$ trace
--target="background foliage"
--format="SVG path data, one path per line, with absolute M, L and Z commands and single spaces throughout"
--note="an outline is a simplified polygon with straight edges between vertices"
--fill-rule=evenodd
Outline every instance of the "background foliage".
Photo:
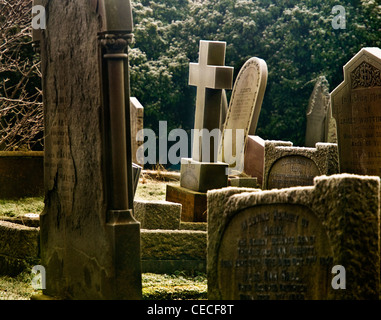
M 158 133 L 158 120 L 168 120 L 169 130 L 173 128 L 182 128 L 189 130 L 193 128 L 196 88 L 188 85 L 189 62 L 198 62 L 199 40 L 218 40 L 227 42 L 226 65 L 235 67 L 235 77 L 248 57 L 257 56 L 267 61 L 269 74 L 268 83 L 256 133 L 265 139 L 291 140 L 295 145 L 303 146 L 305 133 L 305 114 L 309 97 L 316 79 L 323 74 L 329 81 L 331 92 L 343 79 L 342 66 L 364 46 L 380 46 L 381 24 L 381 6 L 374 0 L 341 1 L 327 0 L 288 1 L 276 0 L 206 0 L 202 1 L 174 0 L 132 0 L 135 28 L 135 38 L 131 51 L 131 84 L 132 94 L 138 98 L 145 108 L 145 125 Z M 346 29 L 336 29 L 332 28 L 332 20 L 337 13 L 332 13 L 333 6 L 339 4 L 345 8 L 346 16 Z
M 145 108 L 144 125 L 158 134 L 159 121 L 167 121 L 169 131 L 174 128 L 182 128 L 189 131 L 193 128 L 196 88 L 188 85 L 189 62 L 198 62 L 199 40 L 218 40 L 227 42 L 226 65 L 235 67 L 235 77 L 248 57 L 256 56 L 266 60 L 269 72 L 268 83 L 256 133 L 264 139 L 290 140 L 296 145 L 303 145 L 305 132 L 305 111 L 316 79 L 323 74 L 328 79 L 332 91 L 343 79 L 342 66 L 364 46 L 380 46 L 381 32 L 381 6 L 378 0 L 307 0 L 301 1 L 287 0 L 132 0 L 135 26 L 134 39 L 130 52 L 131 80 L 132 95 L 137 97 Z M 33 52 L 31 40 L 31 0 L 0 0 L 0 150 L 42 149 L 43 135 L 43 115 L 39 66 L 39 57 Z M 335 30 L 332 26 L 334 4 L 344 6 L 346 13 L 346 28 Z

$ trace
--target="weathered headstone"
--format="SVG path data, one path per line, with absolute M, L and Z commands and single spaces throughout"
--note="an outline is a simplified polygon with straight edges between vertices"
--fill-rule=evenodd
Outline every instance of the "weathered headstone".
M 219 41 L 206 41 L 200 40 L 199 63 L 191 63 L 189 73 L 189 84 L 197 87 L 196 109 L 192 151 L 192 158 L 181 158 L 180 187 L 167 186 L 166 195 L 166 201 L 181 203 L 183 205 L 182 218 L 186 221 L 206 221 L 206 192 L 211 189 L 224 187 L 228 186 L 228 177 L 226 171 L 228 164 L 216 160 L 217 156 L 220 128 L 225 115 L 227 102 L 226 95 L 223 89 L 231 89 L 233 79 L 233 68 L 225 66 L 225 53 L 226 43 Z
M 144 129 L 143 121 L 144 115 L 144 109 L 143 107 L 136 97 L 130 97 L 130 108 L 131 130 L 131 139 L 132 143 L 131 147 L 132 159 L 133 163 L 138 164 L 143 164 L 143 161 L 139 161 L 142 159 L 137 159 L 137 151 L 139 147 L 143 144 L 143 141 L 136 139 L 138 132 Z
M 257 178 L 258 187 L 263 188 L 264 182 L 265 160 L 265 150 L 271 146 L 275 147 L 279 146 L 290 147 L 293 145 L 292 142 L 287 141 L 269 140 L 264 140 L 258 136 L 249 135 L 247 141 L 245 148 L 244 173 L 249 176 Z
M 316 143 L 321 142 L 328 142 L 328 133 L 330 117 L 329 99 L 330 101 L 329 92 L 329 86 L 328 82 L 324 76 L 320 76 L 316 82 L 312 93 L 310 97 L 306 115 L 307 121 L 306 126 L 305 147 L 314 147 Z
M 192 158 L 183 158 L 181 161 L 181 169 L 180 186 L 194 191 L 205 192 L 210 189 L 227 186 L 226 164 L 216 160 L 217 154 L 219 135 L 221 109 L 223 105 L 222 94 L 222 89 L 229 89 L 232 87 L 233 73 L 233 68 L 225 66 L 225 53 L 226 43 L 219 41 L 206 41 L 200 40 L 199 63 L 190 63 L 189 78 L 189 84 L 197 87 L 197 92 L 195 118 L 194 132 L 192 150 Z M 208 181 L 208 186 L 203 185 L 203 181 Z
M 132 17 L 130 1 L 122 0 L 99 1 L 96 7 L 92 1 L 53 1 L 47 0 L 42 2 L 46 10 L 47 24 L 41 39 L 42 82 L 44 91 L 45 139 L 45 208 L 41 218 L 41 264 L 46 270 L 46 284 L 45 295 L 64 299 L 141 299 L 140 225 L 133 217 L 133 194 L 130 119 L 128 110 L 130 104 L 127 53 L 132 30 Z
M 219 129 L 220 125 L 220 119 L 222 96 L 222 89 L 231 89 L 233 78 L 233 67 L 225 66 L 225 53 L 226 43 L 221 41 L 208 41 L 200 40 L 199 63 L 190 63 L 189 74 L 189 84 L 197 87 L 195 119 L 194 130 L 201 130 L 205 129 L 210 132 L 215 129 Z M 210 150 L 206 150 L 202 148 L 204 141 L 204 133 L 202 133 L 194 138 L 192 149 L 192 159 L 201 162 L 216 162 L 215 155 L 217 150 L 213 150 L 214 144 L 210 144 Z
M 231 97 L 228 111 L 222 134 L 221 143 L 219 149 L 219 161 L 228 163 L 230 168 L 230 174 L 237 172 L 241 173 L 244 169 L 244 149 L 248 135 L 255 133 L 266 87 L 267 81 L 267 66 L 265 61 L 254 56 L 245 62 L 239 73 L 235 82 Z
M 311 300 L 332 299 L 378 299 L 380 286 L 380 235 L 379 231 L 380 219 L 380 178 L 376 177 L 343 174 L 315 178 L 315 186 L 266 191 L 254 191 L 229 188 L 208 191 L 208 258 L 207 262 L 208 284 L 208 299 L 247 299 L 251 300 L 272 299 L 280 300 L 299 299 Z
M 380 106 L 381 100 L 381 48 L 363 48 L 343 67 L 344 73 L 344 80 L 331 94 L 331 102 L 333 115 L 336 120 L 339 152 L 340 172 L 354 173 L 368 175 L 381 175 L 381 110 Z
M 317 143 L 315 148 L 284 146 L 276 146 L 270 142 L 266 144 L 265 155 L 264 180 L 263 189 L 284 188 L 298 186 L 306 186 L 313 185 L 313 181 L 314 177 L 322 175 L 329 175 L 339 173 L 337 145 L 328 143 Z

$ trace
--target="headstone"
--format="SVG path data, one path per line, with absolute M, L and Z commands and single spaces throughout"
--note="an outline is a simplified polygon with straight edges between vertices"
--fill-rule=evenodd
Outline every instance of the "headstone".
M 246 143 L 245 150 L 244 169 L 244 173 L 252 177 L 257 177 L 258 188 L 263 188 L 264 177 L 265 163 L 265 154 L 266 146 L 270 145 L 274 146 L 293 146 L 292 142 L 286 141 L 264 140 L 258 136 L 249 135 Z
M 245 62 L 239 73 L 235 82 L 223 131 L 219 152 L 219 161 L 228 163 L 230 168 L 229 173 L 233 174 L 238 171 L 240 174 L 244 169 L 244 149 L 249 133 L 254 135 L 256 129 L 259 116 L 267 83 L 267 66 L 265 61 L 254 56 Z
M 208 300 L 261 300 L 265 299 L 286 300 L 293 299 L 314 300 L 337 299 L 379 299 L 380 281 L 380 238 L 379 227 L 380 223 L 379 206 L 380 178 L 376 177 L 343 174 L 315 178 L 315 186 L 266 191 L 253 191 L 236 188 L 225 188 L 208 192 L 208 258 L 207 263 L 208 285 Z
M 381 175 L 381 110 L 380 106 L 381 100 L 381 48 L 362 48 L 344 67 L 344 80 L 331 94 L 332 113 L 336 121 L 339 152 L 340 172 L 345 173 L 353 173 L 367 175 Z
M 180 185 L 185 188 L 195 191 L 204 192 L 209 189 L 217 188 L 227 186 L 227 179 L 226 170 L 227 164 L 217 161 L 217 155 L 219 138 L 221 115 L 221 109 L 224 105 L 222 89 L 231 89 L 233 76 L 233 68 L 225 66 L 225 53 L 226 43 L 219 41 L 208 41 L 200 40 L 199 63 L 190 63 L 189 78 L 189 84 L 197 87 L 197 93 L 194 132 L 192 150 L 192 158 L 183 158 L 181 161 L 181 170 Z M 204 181 L 208 181 L 208 185 L 203 184 Z
M 194 130 L 201 130 L 206 129 L 210 132 L 215 129 L 219 129 L 220 119 L 220 115 L 222 96 L 222 89 L 231 89 L 233 78 L 233 67 L 229 67 L 225 66 L 225 53 L 226 43 L 221 41 L 210 41 L 200 40 L 199 63 L 190 63 L 189 72 L 189 84 L 197 87 L 195 119 Z M 213 144 L 210 144 L 211 150 L 206 150 L 208 154 L 203 154 L 202 146 L 204 134 L 202 132 L 199 137 L 195 137 L 193 144 L 192 160 L 198 161 L 215 162 Z
M 328 132 L 330 117 L 329 98 L 329 86 L 328 82 L 324 76 L 320 76 L 316 82 L 312 93 L 310 97 L 306 115 L 307 121 L 306 126 L 305 147 L 314 147 L 316 143 L 321 142 L 328 142 Z
M 45 295 L 62 299 L 141 299 L 140 225 L 133 217 L 133 192 L 131 151 L 129 79 L 127 58 L 128 44 L 132 36 L 132 17 L 130 1 L 122 0 L 98 1 L 98 7 L 87 1 L 53 1 L 47 0 L 42 2 L 46 10 L 47 29 L 42 32 L 41 48 L 42 81 L 44 90 L 45 150 L 45 209 L 40 219 L 41 227 L 41 264 L 46 270 L 46 284 Z
M 328 143 L 317 143 L 315 148 L 284 146 L 276 146 L 270 142 L 266 144 L 265 157 L 264 180 L 263 189 L 284 188 L 299 186 L 308 186 L 313 185 L 313 181 L 314 177 L 322 175 L 329 175 L 339 173 L 338 160 L 337 145 Z
M 136 97 L 130 97 L 130 108 L 131 130 L 131 139 L 132 143 L 131 147 L 132 159 L 133 163 L 138 164 L 142 164 L 145 162 L 140 160 L 142 159 L 137 159 L 137 151 L 139 147 L 143 144 L 143 141 L 136 139 L 138 132 L 144 129 L 143 121 L 144 115 L 144 108 Z

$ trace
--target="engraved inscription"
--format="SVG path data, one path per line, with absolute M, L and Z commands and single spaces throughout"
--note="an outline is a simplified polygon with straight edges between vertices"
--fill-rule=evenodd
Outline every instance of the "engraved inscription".
M 340 115 L 337 121 L 338 127 L 338 134 L 340 141 L 339 147 L 340 153 L 340 161 L 341 171 L 346 172 L 368 175 L 381 175 L 381 156 L 380 152 L 381 142 L 381 115 L 379 107 L 381 99 L 381 93 L 379 89 L 373 88 L 361 89 L 363 90 L 356 89 L 341 96 L 339 109 Z
M 306 186 L 313 185 L 313 181 L 314 177 L 319 176 L 320 172 L 314 161 L 310 159 L 303 156 L 288 156 L 279 159 L 273 164 L 268 174 L 267 189 L 278 188 L 284 188 L 296 186 Z
M 316 299 L 327 298 L 330 290 L 330 273 L 333 263 L 332 251 L 324 229 L 313 212 L 306 207 L 294 205 L 264 205 L 243 210 L 234 217 L 225 230 L 219 251 L 218 260 L 218 270 L 219 286 L 224 299 L 252 299 L 256 300 L 269 299 Z
M 69 213 L 72 211 L 74 189 L 76 182 L 75 166 L 71 152 L 69 130 L 65 113 L 65 106 L 62 104 L 57 106 L 57 112 L 54 120 L 47 135 L 46 143 L 51 147 L 45 149 L 49 150 L 51 151 L 45 153 L 45 159 L 44 163 L 45 169 L 45 179 L 49 189 L 56 189 L 59 195 L 59 198 L 61 209 Z

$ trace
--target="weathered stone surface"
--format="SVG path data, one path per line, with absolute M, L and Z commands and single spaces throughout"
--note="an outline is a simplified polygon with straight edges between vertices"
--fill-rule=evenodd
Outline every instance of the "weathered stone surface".
M 179 270 L 183 270 L 205 272 L 206 268 L 206 247 L 207 235 L 206 231 L 192 230 L 149 230 L 141 229 L 142 267 L 143 272 L 149 272 L 164 273 L 173 272 Z
M 13 276 L 24 270 L 29 264 L 38 260 L 39 254 L 39 228 L 28 227 L 23 225 L 0 220 L 0 274 L 4 274 Z
M 38 228 L 40 224 L 39 218 L 39 214 L 29 213 L 27 214 L 25 214 L 15 217 L 0 216 L 0 220 L 23 225 L 29 227 Z
M 206 255 L 206 231 L 190 230 L 150 230 L 142 229 L 141 234 L 142 259 L 151 259 L 180 260 L 205 259 Z
M 363 48 L 343 67 L 344 75 L 344 80 L 337 88 L 332 91 L 331 96 L 332 114 L 336 120 L 340 167 L 340 172 L 370 175 L 381 175 L 381 155 L 380 151 L 381 141 L 381 110 L 380 106 L 381 98 L 381 48 Z
M 0 198 L 4 199 L 17 198 L 40 196 L 44 196 L 44 175 L 43 162 L 44 152 L 40 152 L 36 151 L 32 152 L 16 152 L 0 151 Z
M 324 143 L 317 143 L 315 148 L 277 146 L 269 142 L 266 143 L 265 158 L 264 181 L 263 189 L 283 188 L 297 186 L 304 186 L 313 185 L 313 178 L 320 175 L 329 175 L 339 173 L 337 146 L 336 144 Z
M 141 225 L 141 229 L 179 229 L 180 225 L 181 211 L 182 205 L 177 203 L 166 201 L 156 201 L 134 200 L 134 215 L 135 219 L 139 221 Z
M 374 177 L 342 174 L 338 175 L 316 177 L 314 186 L 289 188 L 280 190 L 244 192 L 237 188 L 208 191 L 208 299 L 378 299 L 380 287 L 380 195 L 380 178 Z M 334 265 L 342 265 L 346 271 L 346 290 L 334 290 L 330 284 L 334 276 L 331 272 Z
M 129 126 L 129 114 L 124 111 L 129 108 L 128 77 L 122 59 L 125 54 L 112 55 L 119 45 L 127 45 L 126 39 L 99 39 L 99 34 L 108 23 L 89 1 L 59 1 L 43 0 L 46 9 L 47 25 L 41 40 L 41 67 L 44 92 L 45 149 L 44 168 L 44 180 L 46 200 L 45 209 L 41 217 L 41 263 L 46 269 L 46 288 L 44 294 L 65 299 L 141 299 L 140 246 L 140 226 L 130 215 L 123 201 L 127 195 L 122 185 L 115 188 L 115 180 L 122 181 L 126 175 L 113 174 L 111 183 L 111 170 L 118 166 L 132 172 L 132 167 L 125 165 L 131 160 L 126 149 L 128 130 L 118 130 L 118 139 L 111 139 L 111 130 L 116 127 Z M 113 146 L 119 141 L 118 147 L 123 144 L 122 161 L 117 156 L 110 160 L 111 155 L 118 154 Z M 111 1 L 99 1 L 98 9 L 109 7 L 118 3 Z M 111 95 L 108 85 L 113 79 L 116 84 Z M 125 117 L 114 117 L 114 110 Z M 110 125 L 110 117 L 119 120 Z M 124 19 L 129 15 L 122 12 Z M 115 58 L 112 64 L 110 55 Z M 132 174 L 127 174 L 127 178 L 131 178 Z
M 266 87 L 268 74 L 266 62 L 260 58 L 252 57 L 245 62 L 238 75 L 234 85 L 222 134 L 221 144 L 219 148 L 219 161 L 226 162 L 229 164 L 229 174 L 236 172 L 241 173 L 244 169 L 244 149 L 248 135 L 254 135 L 256 129 Z
M 199 162 L 194 160 L 190 158 L 181 158 L 181 167 L 180 186 L 194 191 L 201 192 L 205 192 L 209 190 L 219 188 L 226 187 L 228 182 L 227 169 L 228 165 L 226 163 L 218 162 Z
M 166 201 L 182 204 L 181 217 L 181 221 L 188 222 L 205 222 L 207 218 L 206 216 L 207 208 L 207 193 L 193 191 L 182 187 L 176 186 L 167 185 L 166 190 Z
M 324 76 L 322 76 L 317 79 L 313 91 L 310 97 L 308 106 L 306 114 L 307 121 L 306 122 L 306 126 L 305 147 L 315 147 L 315 144 L 321 142 L 328 142 L 328 133 L 330 118 L 331 118 L 330 105 L 329 86 L 328 82 Z
M 195 122 L 194 129 L 199 130 L 206 129 L 210 132 L 215 129 L 219 129 L 220 125 L 220 116 L 222 99 L 222 89 L 231 89 L 233 81 L 233 68 L 225 65 L 225 54 L 226 42 L 220 41 L 210 41 L 200 40 L 199 51 L 199 63 L 190 63 L 189 70 L 189 84 L 193 86 L 197 86 L 196 109 L 195 114 Z M 192 149 L 192 160 L 214 162 L 218 160 L 213 157 L 217 154 L 218 150 L 214 151 L 212 143 L 208 155 L 202 154 L 203 150 L 202 146 L 204 134 L 200 133 L 199 139 L 194 139 Z
M 257 182 L 257 178 L 237 177 L 235 178 L 230 178 L 229 181 L 230 182 L 230 186 L 235 187 L 243 187 L 252 188 L 256 188 L 258 184 Z

